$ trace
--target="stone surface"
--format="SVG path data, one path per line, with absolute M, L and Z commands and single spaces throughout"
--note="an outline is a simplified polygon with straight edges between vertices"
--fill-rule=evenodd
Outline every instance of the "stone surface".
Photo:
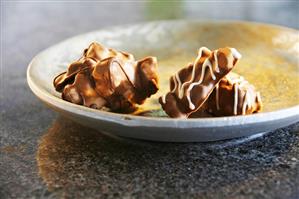
M 253 3 L 229 3 L 223 13 L 221 9 L 224 5 L 211 9 L 216 3 L 172 3 L 168 5 L 150 2 L 146 3 L 127 2 L 119 3 L 68 3 L 50 2 L 46 3 L 36 2 L 1 2 L 1 60 L 0 83 L 0 198 L 111 198 L 115 197 L 130 198 L 299 198 L 299 123 L 257 138 L 248 138 L 212 143 L 194 143 L 184 144 L 147 142 L 108 137 L 61 117 L 43 105 L 30 91 L 26 83 L 26 68 L 33 56 L 43 49 L 70 36 L 112 25 L 144 21 L 149 19 L 180 18 L 228 18 L 252 20 L 275 23 L 295 28 L 299 28 L 298 2 L 292 1 Z M 156 12 L 163 13 L 156 16 Z

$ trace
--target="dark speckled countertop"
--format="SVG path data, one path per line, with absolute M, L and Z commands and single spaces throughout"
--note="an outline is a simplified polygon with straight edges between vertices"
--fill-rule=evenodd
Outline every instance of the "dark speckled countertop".
M 273 198 L 292 199 L 299 198 L 299 123 L 290 126 L 262 136 L 210 143 L 155 143 L 104 136 L 100 133 L 79 125 L 60 116 L 43 105 L 30 91 L 26 83 L 26 67 L 35 54 L 53 44 L 74 35 L 109 26 L 157 19 L 186 18 L 239 19 L 274 23 L 295 28 L 299 28 L 299 1 L 254 1 L 224 3 L 220 1 L 211 3 L 205 2 L 200 3 L 179 1 L 165 3 L 148 1 L 132 2 L 99 2 L 85 3 L 48 1 L 48 2 L 29 1 L 19 2 L 9 2 L 1 1 L 1 35 L 0 124 L 0 198 L 214 198 Z

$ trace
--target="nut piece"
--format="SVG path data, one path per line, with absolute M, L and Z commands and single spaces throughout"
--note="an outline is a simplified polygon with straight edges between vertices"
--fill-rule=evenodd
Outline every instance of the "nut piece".
M 197 111 L 203 104 L 207 99 L 215 87 L 222 78 L 230 72 L 237 62 L 241 57 L 241 56 L 236 49 L 227 47 L 212 51 L 205 47 L 201 47 L 198 52 L 198 55 L 194 63 L 190 63 L 187 67 L 183 68 L 170 78 L 170 92 L 163 96 L 158 99 L 164 110 L 170 117 L 181 118 L 188 118 L 190 114 Z

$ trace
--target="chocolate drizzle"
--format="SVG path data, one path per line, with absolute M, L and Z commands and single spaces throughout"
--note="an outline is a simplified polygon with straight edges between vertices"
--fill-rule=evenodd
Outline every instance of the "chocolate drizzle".
M 216 116 L 244 115 L 259 112 L 262 107 L 262 103 L 260 93 L 256 91 L 255 87 L 245 80 L 244 77 L 232 72 L 222 78 L 218 85 L 213 91 L 207 100 L 205 104 L 201 109 L 205 109 L 209 112 Z M 218 94 L 218 99 L 216 98 Z
M 217 50 L 212 52 L 207 47 L 203 47 L 198 50 L 198 55 L 195 61 L 179 71 L 175 75 L 170 78 L 170 92 L 160 98 L 159 101 L 162 107 L 167 114 L 171 117 L 177 117 L 186 118 L 193 112 L 200 108 L 205 101 L 221 79 L 227 74 L 228 74 L 237 62 L 242 56 L 233 48 L 221 48 Z

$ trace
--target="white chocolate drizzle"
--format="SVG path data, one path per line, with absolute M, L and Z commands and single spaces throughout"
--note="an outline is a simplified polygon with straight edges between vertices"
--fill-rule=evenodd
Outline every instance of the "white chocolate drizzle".
M 175 91 L 177 87 L 177 82 L 173 76 L 172 78 L 174 82 L 174 87 L 171 92 L 175 92 Z
M 234 113 L 233 111 L 234 115 L 237 115 L 237 111 L 238 99 L 238 85 L 236 82 L 234 85 Z
M 215 96 L 216 100 L 216 107 L 218 111 L 220 109 L 219 102 L 219 84 L 217 84 L 215 88 L 215 92 L 216 98 Z
M 242 55 L 234 48 L 230 48 L 231 51 L 234 58 L 239 59 L 241 59 Z
M 172 93 L 175 92 L 175 91 L 177 87 L 177 82 L 174 76 L 172 76 L 172 78 L 174 82 L 174 87 L 171 91 Z M 162 103 L 165 104 L 166 102 L 166 94 L 162 95 L 161 100 L 162 98 Z
M 214 53 L 214 57 L 215 63 L 214 61 L 215 68 L 215 70 L 218 74 L 220 72 L 218 62 L 218 57 L 217 56 L 218 50 L 215 50 Z
M 242 108 L 242 113 L 243 115 L 247 113 L 246 112 L 247 110 L 252 108 L 253 106 L 253 101 L 251 101 L 253 96 L 252 97 L 252 93 L 248 92 L 250 91 L 248 89 L 245 94 L 244 100 Z M 256 94 L 257 98 L 259 98 L 259 93 Z
M 249 105 L 250 101 L 249 99 L 248 101 L 248 97 L 249 93 L 248 90 L 245 94 L 243 103 L 242 108 L 242 114 L 243 116 L 246 112 L 246 108 L 251 106 L 250 105 L 250 103 Z
M 238 101 L 239 89 L 249 84 L 248 81 L 245 80 L 244 77 L 240 76 L 239 77 L 235 79 L 231 79 L 229 75 L 227 77 L 228 81 L 233 84 L 234 90 L 234 102 L 233 111 L 234 115 L 237 115 Z M 253 106 L 254 105 L 252 100 L 253 94 L 250 89 L 244 89 L 245 93 L 243 102 L 242 107 L 242 115 L 245 115 L 247 110 L 252 108 Z M 257 92 L 256 95 L 257 102 L 259 102 L 261 101 L 260 94 L 261 93 Z
M 257 95 L 257 102 L 261 102 L 261 97 L 260 92 L 257 92 L 256 97 Z
M 162 98 L 162 103 L 165 104 L 166 102 L 166 94 L 162 95 L 161 100 Z
M 179 82 L 178 89 L 178 96 L 181 100 L 183 98 L 184 90 L 185 85 L 186 85 L 194 81 L 195 78 L 196 66 L 199 61 L 202 56 L 203 51 L 206 51 L 210 53 L 211 52 L 208 48 L 204 47 L 201 47 L 198 52 L 198 56 L 193 64 L 191 76 L 190 80 L 185 82 L 181 85 L 181 82 L 178 74 L 180 71 L 177 72 L 175 76 L 176 76 L 177 81 Z M 202 70 L 205 70 L 204 65 L 202 66 Z M 201 76 L 205 75 L 202 72 Z M 210 72 L 214 75 L 212 71 Z M 176 89 L 175 87 L 174 91 Z
M 201 76 L 199 80 L 199 81 L 191 83 L 188 88 L 187 91 L 187 92 L 186 96 L 189 103 L 189 107 L 192 111 L 193 110 L 195 109 L 195 105 L 192 102 L 191 97 L 190 95 L 192 90 L 194 86 L 200 85 L 203 81 L 206 68 L 207 67 L 209 67 L 211 75 L 213 80 L 217 79 L 216 78 L 215 74 L 213 72 L 212 65 L 209 59 L 207 58 L 204 62 L 202 66 Z M 191 78 L 193 78 L 192 82 L 194 79 L 194 77 Z
M 194 110 L 195 109 L 195 105 L 193 103 L 191 99 L 191 92 L 194 87 L 199 85 L 204 81 L 204 77 L 206 72 L 206 69 L 208 66 L 212 79 L 216 81 L 216 77 L 213 71 L 213 67 L 215 71 L 217 73 L 221 72 L 220 71 L 218 63 L 218 59 L 217 55 L 218 53 L 218 49 L 213 52 L 209 50 L 209 49 L 205 47 L 201 47 L 198 51 L 198 55 L 196 59 L 193 64 L 191 76 L 189 80 L 183 83 L 182 83 L 180 78 L 179 75 L 179 71 L 172 77 L 174 82 L 174 86 L 172 90 L 170 92 L 174 93 L 174 92 L 178 91 L 177 95 L 181 100 L 184 96 L 184 91 L 186 91 L 186 97 L 188 101 L 190 110 Z M 203 57 L 203 52 L 205 51 L 209 53 L 209 54 L 213 53 L 212 55 L 208 55 L 203 62 L 202 66 L 201 67 L 201 74 L 199 80 L 196 82 L 194 82 L 195 78 L 196 68 L 200 62 L 199 62 L 202 57 Z M 241 59 L 241 54 L 235 49 L 234 48 L 230 48 L 232 57 L 237 59 Z M 220 108 L 219 103 L 219 96 L 218 85 L 216 85 L 216 101 L 217 109 L 219 109 Z M 161 97 L 163 103 L 166 103 L 166 94 Z M 238 99 L 237 92 L 235 92 L 235 99 L 236 99 Z M 233 107 L 237 107 L 237 102 L 238 104 L 237 100 L 234 101 L 236 105 Z M 186 85 L 188 85 L 188 89 L 185 89 Z M 212 60 L 213 64 L 211 62 Z M 238 89 L 237 87 L 236 90 Z M 238 108 L 233 108 L 236 109 Z

